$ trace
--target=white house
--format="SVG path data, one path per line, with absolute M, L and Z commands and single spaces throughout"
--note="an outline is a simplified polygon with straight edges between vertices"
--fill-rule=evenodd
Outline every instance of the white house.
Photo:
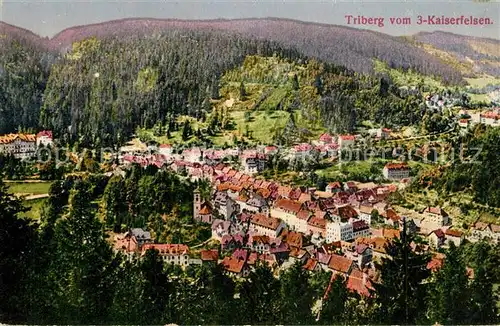
M 353 227 L 351 223 L 340 222 L 340 223 L 331 222 L 327 222 L 326 227 L 326 242 L 331 243 L 337 241 L 349 241 L 353 239 Z
M 386 179 L 393 180 L 399 180 L 407 178 L 410 176 L 410 167 L 405 163 L 388 163 L 384 166 L 383 170 L 383 174 Z

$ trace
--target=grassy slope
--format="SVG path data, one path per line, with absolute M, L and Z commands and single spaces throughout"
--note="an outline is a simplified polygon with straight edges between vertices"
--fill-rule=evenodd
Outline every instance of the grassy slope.
M 269 144 L 273 143 L 273 136 L 284 128 L 291 115 L 285 110 L 298 96 L 302 102 L 300 108 L 293 110 L 297 128 L 307 129 L 310 133 L 309 139 L 314 139 L 326 131 L 317 117 L 317 107 L 315 89 L 311 86 L 317 67 L 312 64 L 307 65 L 291 62 L 275 57 L 264 58 L 257 56 L 248 56 L 242 66 L 227 72 L 221 79 L 220 99 L 212 101 L 212 106 L 220 110 L 226 111 L 235 128 L 228 130 L 223 130 L 214 136 L 209 137 L 216 146 L 232 145 L 235 137 L 239 140 L 243 139 L 250 143 L 258 143 Z M 182 141 L 181 131 L 171 133 L 171 139 L 165 136 L 155 137 L 150 129 L 141 131 L 160 143 L 180 144 L 186 142 Z M 180 117 L 179 120 L 191 119 L 191 125 L 194 130 L 208 127 L 205 123 L 186 117 Z M 295 91 L 292 86 L 291 79 L 295 73 L 299 78 L 299 90 Z M 240 98 L 240 86 L 243 80 L 246 93 L 246 98 Z M 312 119 L 304 119 L 303 111 L 307 106 Z M 192 137 L 187 142 L 195 141 L 197 137 Z M 246 137 L 247 129 L 251 137 Z M 247 111 L 249 116 L 245 117 Z
M 12 183 L 8 183 L 9 189 L 9 191 L 15 194 L 31 194 L 35 195 L 42 194 L 48 194 L 51 183 L 49 182 L 37 182 L 35 183 L 31 182 L 27 183 L 21 182 L 14 182 Z

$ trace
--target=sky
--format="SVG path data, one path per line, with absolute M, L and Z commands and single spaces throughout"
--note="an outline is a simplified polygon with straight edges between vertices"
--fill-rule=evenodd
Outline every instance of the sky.
M 445 1 L 419 0 L 407 1 L 381 0 L 327 0 L 323 1 L 313 0 L 309 1 L 303 0 L 255 0 L 251 1 L 233 0 L 218 0 L 214 1 L 206 0 L 134 0 L 130 1 L 120 0 L 0 0 L 0 20 L 32 31 L 42 36 L 50 37 L 68 27 L 102 22 L 116 19 L 137 17 L 190 19 L 249 18 L 278 17 L 333 24 L 369 29 L 393 35 L 410 35 L 422 31 L 431 31 L 440 30 L 460 34 L 500 39 L 500 0 L 449 0 Z M 417 25 L 418 15 L 426 19 L 429 15 L 455 17 L 463 15 L 490 19 L 490 24 L 482 26 Z M 346 15 L 384 18 L 384 26 L 347 24 Z M 404 25 L 391 25 L 390 17 L 409 17 L 412 23 Z

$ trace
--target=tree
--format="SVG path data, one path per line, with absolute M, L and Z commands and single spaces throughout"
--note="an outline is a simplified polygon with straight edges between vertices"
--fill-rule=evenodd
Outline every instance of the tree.
M 335 325 L 344 323 L 346 322 L 347 314 L 346 312 L 349 295 L 348 291 L 346 287 L 346 282 L 345 278 L 341 276 L 337 276 L 333 281 L 329 287 L 329 291 L 328 292 L 323 300 L 321 312 L 320 316 L 320 320 L 322 324 L 335 324 Z
M 280 323 L 287 324 L 310 324 L 312 321 L 312 317 L 313 293 L 308 284 L 309 275 L 300 262 L 297 262 L 283 273 L 280 277 Z
M 432 291 L 429 291 L 428 302 L 428 318 L 431 323 L 437 322 L 443 324 L 461 324 L 470 322 L 471 312 L 471 296 L 467 272 L 458 248 L 452 242 L 449 249 L 446 253 L 446 258 L 442 267 L 436 274 L 435 281 L 432 285 Z M 461 303 L 459 306 L 457 302 Z
M 242 101 L 246 100 L 247 93 L 246 92 L 245 86 L 243 82 L 243 80 L 240 84 L 239 90 L 240 94 L 240 100 Z
M 24 218 L 20 217 L 19 214 L 26 211 L 21 202 L 8 192 L 8 188 L 3 182 L 3 175 L 0 175 L 0 241 L 2 245 L 0 247 L 0 319 L 3 322 L 16 322 L 20 321 L 19 310 L 25 305 L 20 301 L 22 285 L 21 282 L 30 268 L 27 264 L 29 260 L 30 251 L 36 240 L 36 233 L 37 226 Z
M 498 309 L 497 305 L 499 297 L 493 290 L 493 284 L 491 276 L 491 273 L 487 273 L 486 267 L 482 266 L 474 271 L 474 279 L 470 287 L 472 299 L 472 305 L 470 309 L 471 310 L 470 323 L 475 324 L 480 324 L 484 325 L 491 324 L 498 324 L 500 320 L 498 314 Z
M 78 180 L 75 184 L 70 196 L 68 213 L 56 223 L 54 237 L 57 244 L 51 266 L 51 278 L 56 296 L 53 303 L 53 308 L 59 311 L 60 320 L 69 323 L 81 323 L 85 322 L 96 323 L 106 319 L 113 295 L 112 279 L 116 263 L 113 259 L 112 251 L 107 242 L 100 222 L 96 217 L 91 205 L 91 191 L 90 186 L 87 182 Z
M 237 289 L 239 293 L 240 319 L 241 323 L 258 324 L 274 324 L 278 323 L 279 282 L 274 276 L 268 265 L 264 262 L 258 261 L 255 267 Z
M 397 238 L 387 246 L 386 250 L 390 258 L 382 258 L 382 263 L 376 266 L 380 269 L 381 277 L 381 284 L 374 284 L 375 291 L 377 295 L 376 299 L 380 306 L 376 314 L 376 322 L 384 324 L 415 324 L 423 320 L 423 315 L 425 311 L 425 304 L 423 298 L 425 299 L 426 287 L 423 283 L 430 275 L 427 267 L 430 257 L 426 254 L 417 254 L 412 251 L 410 245 L 412 241 L 412 236 L 406 235 L 406 226 L 401 234 L 402 238 L 401 240 Z

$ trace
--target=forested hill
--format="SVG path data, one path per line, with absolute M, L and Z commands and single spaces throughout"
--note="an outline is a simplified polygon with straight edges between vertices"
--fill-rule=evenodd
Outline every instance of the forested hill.
M 203 30 L 211 29 L 240 34 L 241 36 L 278 42 L 282 47 L 295 48 L 304 55 L 346 67 L 360 73 L 373 73 L 373 59 L 376 58 L 386 62 L 393 68 L 413 69 L 427 75 L 437 75 L 450 82 L 457 83 L 461 81 L 460 73 L 420 48 L 417 48 L 403 39 L 376 32 L 333 25 L 321 24 L 284 19 L 267 19 L 211 20 L 188 21 L 184 20 L 138 19 L 126 19 L 91 25 L 69 28 L 56 35 L 51 41 L 51 45 L 56 48 L 67 48 L 72 42 L 95 36 L 99 38 L 114 35 L 149 34 L 175 28 L 180 29 Z
M 414 40 L 424 45 L 424 48 L 430 53 L 436 50 L 444 52 L 443 60 L 445 56 L 451 56 L 461 64 L 469 66 L 469 73 L 484 73 L 496 76 L 500 76 L 500 41 L 492 39 L 473 37 L 437 31 L 430 33 L 419 33 L 413 36 Z M 434 52 L 435 55 L 439 56 L 439 53 Z

